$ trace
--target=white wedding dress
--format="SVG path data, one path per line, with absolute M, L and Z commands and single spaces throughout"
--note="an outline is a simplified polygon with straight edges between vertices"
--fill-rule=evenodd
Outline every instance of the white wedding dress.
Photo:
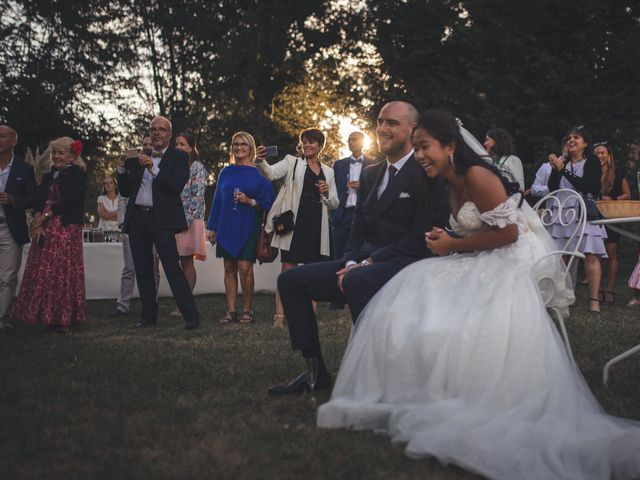
M 518 208 L 518 197 L 512 197 L 492 211 L 480 213 L 472 202 L 465 203 L 450 224 L 459 235 L 472 235 L 492 226 L 518 225 L 518 242 L 498 249 L 423 260 L 403 269 L 372 299 L 360 317 L 345 353 L 330 401 L 318 409 L 319 427 L 369 429 L 387 433 L 393 441 L 406 443 L 406 455 L 417 458 L 431 456 L 495 479 L 579 479 L 640 478 L 640 423 L 607 416 L 593 396 L 582 376 L 573 368 L 563 344 L 546 311 L 537 282 L 530 273 L 533 262 L 556 247 L 528 204 Z M 573 300 L 573 293 L 565 287 L 557 257 L 543 265 L 542 273 L 555 275 L 553 304 L 567 307 Z

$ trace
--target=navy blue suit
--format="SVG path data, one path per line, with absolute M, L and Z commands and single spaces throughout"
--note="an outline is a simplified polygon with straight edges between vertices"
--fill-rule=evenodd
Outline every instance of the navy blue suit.
M 389 183 L 379 199 L 377 191 L 388 163 L 382 162 L 367 167 L 361 174 L 356 211 L 345 253 L 341 260 L 308 264 L 281 273 L 278 279 L 278 286 L 287 319 L 293 350 L 301 350 L 304 358 L 319 357 L 320 346 L 316 319 L 311 300 L 348 304 L 354 322 L 372 297 L 387 281 L 408 264 L 432 255 L 426 247 L 424 233 L 435 225 L 444 227 L 448 220 L 449 210 L 443 181 L 428 178 L 412 155 Z M 370 257 L 375 263 L 365 267 L 352 269 L 343 278 L 343 294 L 338 287 L 336 273 L 350 260 L 357 262 Z
M 126 173 L 118 173 L 118 184 L 121 195 L 129 198 L 122 228 L 123 232 L 128 233 L 142 306 L 140 322 L 146 325 L 157 324 L 157 305 L 152 247 L 154 243 L 178 307 L 188 325 L 199 324 L 199 315 L 188 283 L 180 266 L 175 238 L 175 234 L 188 228 L 180 195 L 189 177 L 188 154 L 169 146 L 158 165 L 159 171 L 152 184 L 153 207 L 149 210 L 141 208 L 135 205 L 145 168 L 135 162 L 128 164 Z
M 333 249 L 333 257 L 338 260 L 342 257 L 349 234 L 355 213 L 355 207 L 347 209 L 346 207 L 349 191 L 347 184 L 350 179 L 350 157 L 336 161 L 333 166 L 335 177 L 336 185 L 339 201 L 339 205 L 336 209 L 329 212 L 329 217 L 332 231 Z M 361 175 L 366 167 L 376 162 L 365 157 L 363 160 Z
M 23 245 L 30 242 L 29 230 L 27 225 L 25 211 L 33 207 L 36 189 L 34 170 L 32 166 L 20 159 L 14 156 L 13 161 L 6 184 L 5 191 L 13 197 L 14 205 L 4 205 L 5 218 L 10 232 L 17 245 Z

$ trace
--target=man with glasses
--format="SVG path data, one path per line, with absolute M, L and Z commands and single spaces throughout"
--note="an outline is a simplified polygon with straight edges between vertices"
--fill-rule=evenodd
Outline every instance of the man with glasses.
M 191 330 L 199 327 L 199 316 L 188 282 L 180 266 L 176 245 L 175 234 L 188 228 L 180 195 L 189 177 L 189 164 L 187 154 L 176 149 L 170 145 L 172 134 L 172 124 L 166 117 L 155 117 L 150 124 L 149 132 L 153 148 L 151 155 L 143 153 L 136 159 L 128 160 L 124 167 L 117 165 L 120 192 L 129 199 L 121 231 L 128 234 L 132 253 L 138 287 L 142 304 L 140 319 L 129 328 L 143 328 L 156 325 L 158 308 L 154 276 L 153 247 L 155 246 L 177 305 L 187 324 L 186 329 Z
M 33 167 L 14 155 L 14 149 L 18 140 L 17 131 L 5 125 L 0 125 L 0 333 L 12 333 L 15 329 L 9 318 L 17 286 L 17 279 L 22 257 L 22 246 L 29 242 L 29 233 L 26 221 L 25 210 L 31 208 L 36 187 Z

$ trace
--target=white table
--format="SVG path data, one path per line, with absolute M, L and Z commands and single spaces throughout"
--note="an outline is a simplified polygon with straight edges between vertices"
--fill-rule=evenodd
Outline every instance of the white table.
M 122 243 L 84 243 L 83 247 L 85 274 L 86 298 L 90 300 L 97 299 L 116 299 L 120 291 L 120 279 L 123 266 Z M 197 279 L 194 294 L 224 293 L 224 275 L 223 260 L 215 257 L 215 248 L 207 243 L 207 261 L 195 260 Z M 277 277 L 281 269 L 281 262 L 277 260 L 273 263 L 261 265 L 257 263 L 254 266 L 255 288 L 256 293 L 275 292 Z M 161 267 L 161 279 L 159 287 L 159 296 L 172 297 L 170 289 Z M 23 259 L 18 282 L 19 289 L 29 250 L 29 245 L 25 245 L 23 252 Z M 137 287 L 133 295 L 138 297 Z
M 598 220 L 590 222 L 591 224 L 598 225 L 606 225 L 608 228 L 636 241 L 640 242 L 640 236 L 635 233 L 621 227 L 620 225 L 631 224 L 640 222 L 640 217 L 628 217 L 626 218 L 617 218 Z M 610 367 L 614 364 L 640 351 L 640 344 L 639 344 L 615 357 L 607 362 L 603 370 L 603 384 L 606 386 L 608 382 L 608 375 Z

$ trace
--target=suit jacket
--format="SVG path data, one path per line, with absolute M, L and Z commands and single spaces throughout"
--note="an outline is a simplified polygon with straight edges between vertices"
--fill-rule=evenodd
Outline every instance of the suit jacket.
M 362 171 L 355 216 L 343 258 L 345 262 L 350 260 L 359 261 L 370 256 L 376 262 L 391 260 L 407 264 L 431 254 L 426 247 L 424 233 L 435 225 L 443 227 L 448 223 L 449 210 L 444 183 L 441 179 L 429 179 L 412 155 L 389 183 L 382 195 L 378 199 L 377 190 L 386 170 L 387 162 L 382 162 L 369 166 Z
M 9 230 L 16 243 L 19 245 L 27 244 L 30 240 L 29 235 L 29 230 L 27 225 L 25 211 L 33 207 L 36 189 L 34 170 L 32 166 L 20 159 L 14 156 L 4 192 L 6 192 L 12 195 L 14 201 L 14 205 L 4 205 L 5 216 Z
M 349 180 L 350 166 L 350 156 L 336 161 L 333 166 L 339 202 L 338 208 L 330 212 L 330 222 L 334 225 L 340 225 L 344 214 L 349 191 L 347 184 Z M 365 157 L 363 160 L 361 175 L 365 168 L 376 163 L 374 160 Z
M 53 169 L 49 172 L 45 174 L 37 190 L 33 212 L 42 212 L 49 194 L 51 185 L 56 182 L 59 186 L 59 192 L 60 196 L 59 201 L 52 206 L 51 210 L 54 215 L 60 215 L 62 224 L 65 226 L 72 224 L 84 224 L 84 204 L 86 192 L 87 173 L 79 167 L 72 164 L 60 170 Z M 54 177 L 57 170 L 58 174 L 56 178 Z
M 190 175 L 188 155 L 172 146 L 169 146 L 163 155 L 158 165 L 159 171 L 152 183 L 153 215 L 156 223 L 160 228 L 173 230 L 177 232 L 188 229 L 182 201 L 180 195 Z M 123 232 L 128 233 L 137 195 L 140 188 L 145 167 L 136 163 L 127 167 L 126 173 L 118 173 L 118 184 L 121 195 L 129 198 L 122 227 Z

